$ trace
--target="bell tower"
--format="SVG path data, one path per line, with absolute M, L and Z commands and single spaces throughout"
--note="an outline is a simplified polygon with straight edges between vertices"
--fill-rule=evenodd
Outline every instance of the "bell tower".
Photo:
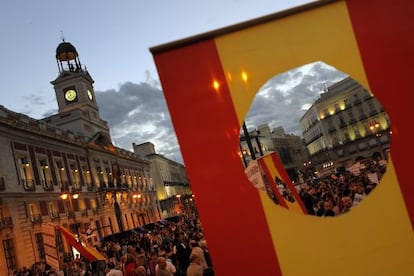
M 50 83 L 54 86 L 58 106 L 58 114 L 49 117 L 44 119 L 45 121 L 61 128 L 70 130 L 76 134 L 89 138 L 95 137 L 98 132 L 110 138 L 108 123 L 101 119 L 98 106 L 95 97 L 93 86 L 94 81 L 84 66 L 81 64 L 77 50 L 72 44 L 64 40 L 57 46 L 56 53 L 56 57 L 59 73 L 58 77 Z

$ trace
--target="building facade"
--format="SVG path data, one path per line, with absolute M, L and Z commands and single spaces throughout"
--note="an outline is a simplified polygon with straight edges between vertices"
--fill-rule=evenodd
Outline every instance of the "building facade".
M 304 162 L 309 158 L 305 147 L 302 138 L 293 134 L 287 134 L 282 127 L 277 127 L 271 130 L 268 124 L 264 124 L 259 126 L 258 126 L 256 130 L 248 132 L 249 139 L 244 133 L 240 138 L 240 145 L 241 149 L 240 154 L 243 163 L 248 164 L 252 158 L 252 151 L 255 159 L 259 157 L 270 153 L 275 152 L 284 166 L 291 180 L 295 182 L 299 180 L 300 172 L 302 170 Z M 249 142 L 251 145 L 252 150 L 249 149 Z
M 162 217 L 162 213 L 151 171 L 151 161 L 137 157 L 135 153 L 116 147 L 112 144 L 108 125 L 100 116 L 93 88 L 93 79 L 81 64 L 75 47 L 64 40 L 57 48 L 56 52 L 59 74 L 53 82 L 59 109 L 58 114 L 39 120 L 9 110 L 0 106 L 0 268 L 5 273 L 24 266 L 29 267 L 35 262 L 45 259 L 49 262 L 56 262 L 70 251 L 71 247 L 56 233 L 51 244 L 44 230 L 46 225 L 60 225 L 69 229 L 85 244 L 94 245 L 105 236 L 135 228 L 148 223 L 157 221 Z
M 391 138 L 390 128 L 391 124 L 388 116 L 379 102 L 371 93 L 350 77 L 348 77 L 329 87 L 301 118 L 300 123 L 303 130 L 303 137 L 308 151 L 310 155 L 310 163 L 319 176 L 334 172 L 341 167 L 349 167 L 358 159 L 374 158 L 375 159 L 387 159 L 387 152 L 389 151 Z
M 163 218 L 181 214 L 185 212 L 189 214 L 193 213 L 195 209 L 195 197 L 192 193 L 189 182 L 185 166 L 177 162 L 167 158 L 161 154 L 157 154 L 154 146 L 150 141 L 142 144 L 138 144 L 133 143 L 133 149 L 135 153 L 142 158 L 148 159 L 151 163 L 151 174 L 157 193 L 157 197 L 160 203 Z

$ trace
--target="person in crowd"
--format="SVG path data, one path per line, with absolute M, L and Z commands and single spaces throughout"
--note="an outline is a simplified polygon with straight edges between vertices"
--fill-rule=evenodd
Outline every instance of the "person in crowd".
M 130 245 L 127 249 L 127 253 L 124 256 L 124 262 L 123 260 L 124 265 L 124 269 L 126 276 L 131 271 L 135 271 L 137 267 L 137 263 L 136 261 L 137 259 L 136 250 L 134 246 Z
M 147 270 L 144 266 L 140 265 L 139 265 L 136 270 L 136 275 L 139 276 L 147 276 L 148 274 L 147 275 Z
M 124 276 L 122 271 L 118 269 L 116 269 L 115 264 L 112 262 L 108 262 L 107 267 L 107 271 L 106 276 Z
M 146 252 L 140 252 L 140 254 L 138 254 L 136 260 L 137 266 L 142 266 L 146 268 L 147 270 L 148 266 L 148 260 L 146 256 Z
M 191 253 L 191 249 L 186 239 L 184 231 L 180 231 L 175 233 L 174 250 L 175 255 L 179 272 L 179 273 L 184 274 L 187 269 L 189 265 L 189 257 Z
M 156 253 L 153 250 L 148 253 L 149 259 L 148 264 L 148 268 L 150 272 L 150 276 L 155 276 L 156 272 L 156 269 L 155 269 L 158 262 L 158 257 Z
M 204 269 L 202 265 L 202 261 L 199 255 L 197 254 L 191 254 L 190 257 L 190 263 L 186 271 L 186 276 L 202 276 L 203 274 Z
M 170 259 L 169 259 L 164 255 L 163 255 L 158 258 L 158 263 L 155 268 L 156 271 L 158 266 L 159 266 L 159 261 L 164 262 L 165 259 L 166 265 L 165 269 L 174 274 L 178 271 L 177 270 L 175 266 Z
M 203 239 L 199 242 L 199 246 L 202 248 L 204 255 L 205 260 L 208 267 L 213 267 L 213 266 L 210 254 L 208 249 L 206 240 L 204 239 Z
M 351 197 L 349 196 L 343 196 L 341 199 L 342 206 L 341 213 L 342 214 L 346 213 L 350 210 L 353 205 L 353 202 Z
M 337 215 L 333 209 L 334 208 L 333 204 L 331 200 L 325 200 L 323 203 L 323 212 L 321 216 L 324 217 L 332 216 L 332 217 Z
M 156 272 L 155 276 L 174 276 L 174 274 L 170 271 L 167 268 L 167 262 L 165 258 L 163 257 L 159 257 L 158 259 L 158 263 L 156 267 Z
M 208 267 L 207 263 L 205 258 L 203 249 L 199 246 L 198 242 L 194 240 L 191 240 L 190 242 L 191 254 L 198 255 L 200 263 L 203 268 L 204 269 Z

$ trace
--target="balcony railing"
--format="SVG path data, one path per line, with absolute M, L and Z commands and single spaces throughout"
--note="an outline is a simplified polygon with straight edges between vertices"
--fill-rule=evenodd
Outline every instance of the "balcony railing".
M 42 218 L 41 214 L 32 214 L 31 216 L 30 214 L 30 219 L 32 223 L 40 223 L 42 222 Z
M 80 210 L 81 216 L 88 216 L 88 210 L 86 209 L 82 209 Z
M 53 191 L 54 189 L 53 185 L 53 181 L 49 180 L 41 180 L 41 183 L 45 191 Z
M 35 184 L 33 179 L 21 179 L 21 184 L 22 184 L 25 191 L 35 191 Z
M 60 219 L 60 214 L 57 212 L 52 212 L 49 214 L 51 219 L 54 220 Z

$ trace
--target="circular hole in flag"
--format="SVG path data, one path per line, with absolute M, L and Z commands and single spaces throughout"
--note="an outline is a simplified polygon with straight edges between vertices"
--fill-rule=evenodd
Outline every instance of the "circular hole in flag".
M 277 205 L 306 214 L 324 217 L 344 214 L 359 204 L 376 188 L 385 172 L 391 143 L 391 126 L 389 117 L 380 103 L 371 93 L 351 77 L 320 61 L 299 67 L 274 77 L 262 86 L 254 100 L 240 130 L 240 150 L 239 154 L 247 176 L 255 187 L 266 192 L 272 201 Z

